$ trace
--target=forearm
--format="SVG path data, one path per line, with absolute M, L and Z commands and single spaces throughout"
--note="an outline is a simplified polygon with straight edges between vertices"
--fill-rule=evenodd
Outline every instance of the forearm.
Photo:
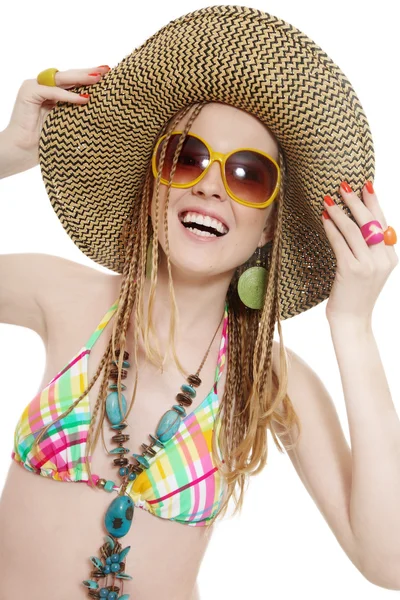
M 37 160 L 33 157 L 31 152 L 19 148 L 13 143 L 10 132 L 6 129 L 0 132 L 0 179 L 28 170 L 37 164 Z
M 352 529 L 362 556 L 371 573 L 385 573 L 385 577 L 394 581 L 400 581 L 400 421 L 393 403 L 375 339 L 370 324 L 354 322 L 330 324 L 332 338 L 342 381 L 350 432 L 352 456 L 352 484 L 349 511 Z

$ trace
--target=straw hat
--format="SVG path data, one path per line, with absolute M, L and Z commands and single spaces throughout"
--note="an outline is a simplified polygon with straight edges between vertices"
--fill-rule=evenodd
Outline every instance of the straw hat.
M 292 317 L 316 305 L 329 297 L 336 270 L 336 259 L 322 224 L 323 195 L 331 195 L 351 219 L 356 221 L 338 193 L 340 182 L 346 180 L 360 198 L 366 180 L 373 181 L 375 171 L 373 141 L 366 115 L 354 90 L 346 76 L 318 45 L 292 25 L 268 13 L 242 6 L 211 6 L 190 13 L 170 22 L 108 72 L 95 85 L 74 87 L 73 91 L 90 92 L 90 101 L 84 105 L 59 102 L 47 116 L 40 136 L 39 159 L 43 180 L 52 205 L 64 228 L 81 251 L 99 264 L 117 272 L 122 273 L 124 254 L 122 230 L 129 218 L 158 135 L 164 123 L 183 106 L 201 101 L 220 101 L 244 110 L 254 115 L 269 127 L 282 147 L 287 162 L 287 187 L 283 210 L 281 286 L 281 319 Z M 272 241 L 265 246 L 268 260 L 272 248 Z

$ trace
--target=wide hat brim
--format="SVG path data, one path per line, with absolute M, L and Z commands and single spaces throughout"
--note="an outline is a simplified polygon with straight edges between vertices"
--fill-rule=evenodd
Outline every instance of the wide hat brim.
M 130 216 L 132 204 L 139 191 L 158 135 L 167 120 L 183 107 L 201 101 L 224 102 L 255 115 L 274 133 L 284 152 L 287 164 L 287 186 L 283 208 L 281 274 L 281 319 L 289 318 L 311 308 L 329 297 L 336 270 L 336 260 L 322 223 L 323 195 L 330 194 L 352 220 L 352 214 L 339 195 L 339 183 L 345 179 L 359 196 L 366 180 L 373 180 L 375 171 L 373 142 L 367 119 L 357 95 L 346 76 L 318 45 L 292 25 L 268 13 L 242 6 L 211 6 L 188 14 L 170 22 L 108 72 L 95 85 L 74 87 L 72 91 L 90 92 L 90 99 L 86 105 L 59 102 L 48 115 L 42 129 L 39 145 L 39 160 L 42 176 L 51 204 L 67 233 L 82 252 L 102 266 L 121 274 L 124 260 L 123 228 Z M 273 249 L 271 241 L 267 246 L 267 254 Z

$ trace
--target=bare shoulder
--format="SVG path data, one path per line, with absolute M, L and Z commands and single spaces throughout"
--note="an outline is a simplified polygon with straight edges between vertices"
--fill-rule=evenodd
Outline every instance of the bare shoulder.
M 64 334 L 63 324 L 74 322 L 77 329 L 85 316 L 91 327 L 90 316 L 93 315 L 93 323 L 114 294 L 118 294 L 118 285 L 121 277 L 59 256 L 41 253 L 0 254 L 0 323 L 22 326 L 33 330 L 38 333 L 47 347 L 49 341 L 60 331 Z
M 93 283 L 100 280 L 103 273 L 72 261 L 58 256 L 41 253 L 17 253 L 0 255 L 0 322 L 24 327 L 35 330 L 45 342 L 47 334 L 47 317 L 55 305 L 62 304 L 64 298 L 68 302 L 74 294 L 74 290 L 79 292 L 82 287 L 82 282 Z
M 60 337 L 66 340 L 73 336 L 70 330 L 76 331 L 78 335 L 91 330 L 118 296 L 120 276 L 107 273 L 85 265 L 57 257 L 52 274 L 51 292 L 47 295 L 40 296 L 40 304 L 45 315 L 49 346 Z

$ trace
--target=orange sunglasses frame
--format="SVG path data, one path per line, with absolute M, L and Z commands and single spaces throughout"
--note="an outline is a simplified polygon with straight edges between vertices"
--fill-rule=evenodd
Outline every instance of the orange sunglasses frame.
M 255 208 L 264 208 L 270 205 L 276 198 L 281 182 L 281 171 L 276 161 L 268 154 L 257 149 L 251 148 L 238 148 L 226 154 L 214 151 L 202 137 L 193 133 L 188 133 L 187 136 L 194 137 L 200 140 L 206 147 L 210 155 L 210 161 L 208 165 L 201 175 L 194 180 L 188 183 L 182 184 L 172 182 L 170 187 L 179 188 L 188 188 L 193 186 L 199 182 L 205 175 L 212 164 L 216 161 L 220 163 L 221 173 L 222 179 L 226 190 L 231 198 L 243 205 Z M 239 151 L 251 151 L 261 155 L 271 161 L 276 167 L 278 175 L 276 185 L 272 194 L 269 199 L 261 203 L 252 203 L 244 200 L 235 195 L 230 189 L 225 176 L 225 164 L 229 157 Z M 152 169 L 154 177 L 157 178 L 158 175 L 156 163 L 156 158 L 159 146 L 166 137 L 164 134 L 158 141 L 155 147 L 152 158 Z M 169 181 L 161 177 L 161 183 L 168 185 Z M 171 135 L 184 133 L 182 131 L 173 131 Z

